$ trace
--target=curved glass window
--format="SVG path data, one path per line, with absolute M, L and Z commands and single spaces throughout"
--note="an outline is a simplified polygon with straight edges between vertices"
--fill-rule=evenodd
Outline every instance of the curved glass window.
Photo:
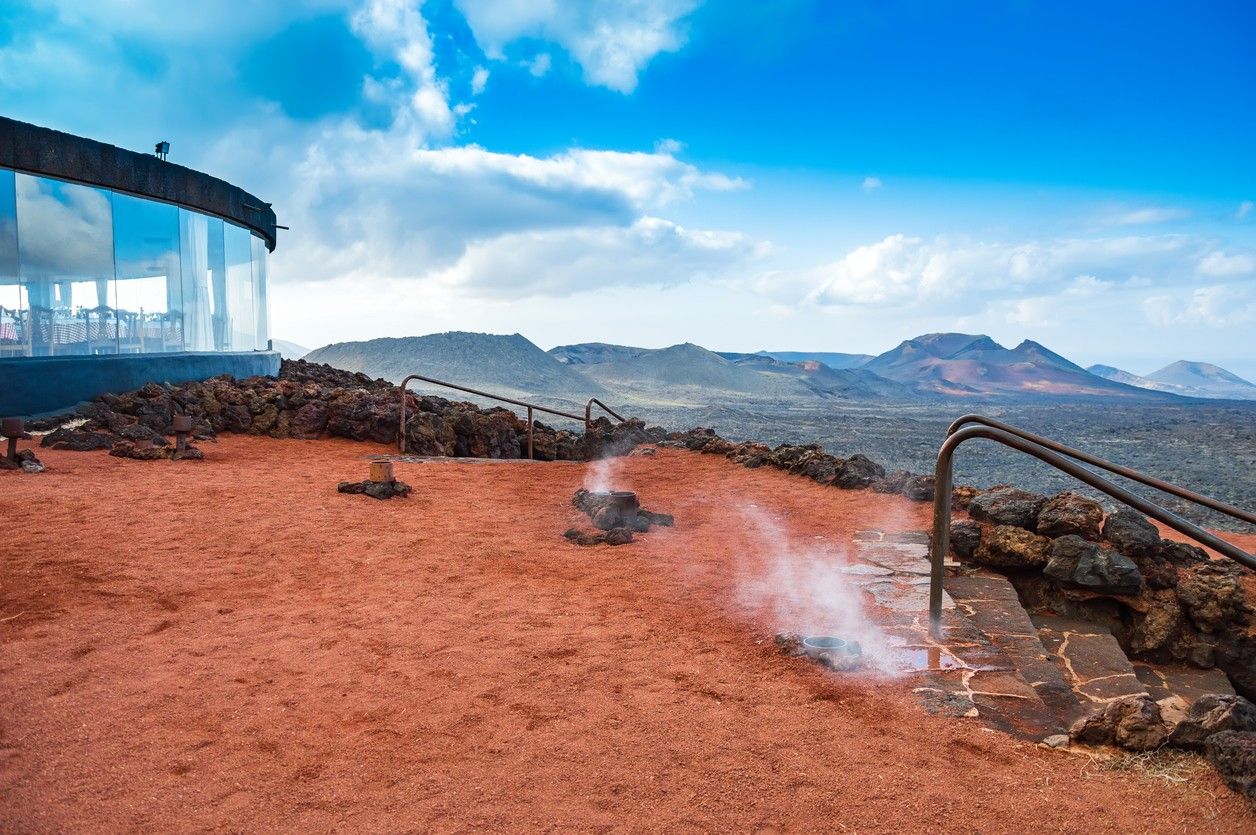
M 269 326 L 266 299 L 266 243 L 248 230 L 224 220 L 164 202 L 0 168 L 0 357 L 203 351 L 241 351 L 268 350 Z

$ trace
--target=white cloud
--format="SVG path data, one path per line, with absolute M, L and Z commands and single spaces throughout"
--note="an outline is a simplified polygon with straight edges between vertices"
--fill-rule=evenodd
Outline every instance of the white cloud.
M 816 303 L 870 305 L 884 304 L 923 305 L 975 296 L 1007 298 L 1049 294 L 1070 290 L 1073 294 L 1098 292 L 1116 283 L 1148 278 L 1158 285 L 1190 283 L 1202 264 L 1216 265 L 1223 257 L 1209 240 L 1183 235 L 1149 236 L 1009 242 L 981 242 L 940 237 L 932 241 L 898 234 L 853 250 L 837 261 L 813 271 L 816 286 L 810 296 Z
M 506 46 L 519 39 L 534 38 L 555 42 L 563 47 L 582 68 L 587 82 L 626 93 L 635 90 L 640 72 L 658 53 L 678 50 L 686 42 L 681 20 L 699 5 L 697 0 L 486 0 L 456 0 L 478 42 L 490 58 L 503 59 Z
M 436 76 L 431 40 L 426 22 L 415 6 L 405 0 L 368 0 L 352 17 L 353 30 L 372 48 L 396 61 L 409 78 L 407 84 L 383 84 L 370 79 L 367 93 L 379 103 L 393 99 L 395 119 L 427 136 L 442 138 L 451 135 L 456 117 L 451 107 L 446 84 Z
M 531 60 L 525 64 L 530 74 L 534 77 L 543 77 L 550 71 L 552 64 L 552 59 L 550 53 L 539 53 Z
M 564 228 L 513 233 L 470 245 L 463 256 L 449 267 L 430 277 L 442 284 L 497 298 L 560 296 L 613 286 L 671 286 L 718 276 L 727 270 L 740 268 L 763 252 L 753 240 L 739 233 L 689 230 L 669 221 L 652 217 L 643 217 L 625 227 Z
M 863 179 L 862 186 L 863 190 L 869 192 L 877 190 L 881 188 L 883 184 L 882 180 L 878 177 L 874 176 L 868 176 Z
M 471 89 L 472 95 L 478 95 L 482 93 L 486 87 L 490 74 L 488 69 L 481 66 L 477 66 L 473 73 L 471 81 Z
M 1175 207 L 1161 206 L 1146 206 L 1137 208 L 1119 209 L 1107 213 L 1100 218 L 1100 222 L 1105 225 L 1118 226 L 1143 225 L 1165 223 L 1188 218 L 1191 214 L 1189 210 Z
M 1214 285 L 1196 288 L 1187 295 L 1177 294 L 1165 294 L 1148 297 L 1143 304 L 1144 315 L 1151 324 L 1163 327 L 1185 324 L 1190 325 L 1201 325 L 1211 328 L 1224 328 L 1256 321 L 1256 288 L 1246 285 Z
M 1256 273 L 1256 254 L 1248 251 L 1229 254 L 1218 250 L 1208 253 L 1200 262 L 1197 269 L 1199 274 L 1212 277 L 1226 277 L 1246 275 Z
M 1235 215 L 1236 219 L 1241 220 L 1246 219 L 1256 206 L 1256 202 L 1249 200 L 1245 200 L 1240 203 Z

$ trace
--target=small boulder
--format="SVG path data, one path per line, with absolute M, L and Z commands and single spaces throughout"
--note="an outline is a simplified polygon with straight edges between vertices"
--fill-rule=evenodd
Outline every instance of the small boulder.
M 1244 795 L 1256 807 L 1256 732 L 1240 732 L 1231 730 L 1214 734 L 1207 738 L 1205 745 L 1206 756 L 1230 788 Z
M 1050 546 L 1050 558 L 1044 570 L 1045 575 L 1061 585 L 1098 593 L 1129 595 L 1137 594 L 1142 589 L 1142 578 L 1136 565 L 1131 559 L 1115 551 L 1087 541 L 1076 535 L 1068 535 L 1056 539 Z
M 1206 739 L 1213 734 L 1226 731 L 1256 732 L 1256 706 L 1242 696 L 1223 694 L 1210 694 L 1199 697 L 1189 709 L 1186 716 L 1174 729 L 1168 743 L 1177 747 L 1200 751 L 1204 750 Z
M 862 454 L 856 454 L 842 462 L 836 473 L 833 483 L 837 486 L 844 489 L 853 489 L 866 488 L 886 475 L 883 467 Z
M 984 565 L 1003 568 L 1021 568 L 1040 567 L 1047 564 L 1051 540 L 1031 532 L 1021 527 L 1009 525 L 997 525 L 981 534 L 979 544 L 972 554 L 972 559 Z
M 1072 740 L 1091 745 L 1114 744 L 1130 750 L 1141 751 L 1152 750 L 1162 745 L 1168 737 L 1168 730 L 1162 719 L 1158 704 L 1148 695 L 1141 694 L 1119 698 L 1106 704 L 1104 708 L 1078 720 L 1069 730 Z
M 1205 551 L 1200 547 L 1167 539 L 1161 539 L 1154 552 L 1156 558 L 1165 560 L 1176 566 L 1184 566 L 1199 563 L 1208 562 L 1208 557 Z
M 959 557 L 966 559 L 971 558 L 980 544 L 981 538 L 981 527 L 974 521 L 959 521 L 951 523 L 950 530 L 950 543 L 952 551 Z
M 1123 506 L 1107 516 L 1103 525 L 1102 536 L 1120 552 L 1129 556 L 1143 556 L 1153 553 L 1161 541 L 1158 529 L 1142 515 L 1130 508 Z
M 931 475 L 916 475 L 907 479 L 903 486 L 902 493 L 906 498 L 916 501 L 926 502 L 934 500 L 935 488 L 935 477 Z
M 1038 514 L 1047 500 L 1044 496 L 1008 487 L 1000 487 L 981 493 L 969 502 L 968 511 L 974 519 L 998 525 L 1019 527 L 1031 531 L 1035 531 Z
M 605 542 L 609 545 L 620 545 L 627 544 L 633 541 L 633 534 L 630 529 L 623 527 L 613 528 L 606 532 L 605 537 Z
M 41 441 L 40 446 L 61 450 L 80 451 L 108 450 L 113 446 L 113 438 L 105 434 L 80 428 L 72 429 L 63 427 L 55 430 L 44 436 Z
M 1039 513 L 1036 526 L 1037 533 L 1050 537 L 1056 537 L 1073 534 L 1086 539 L 1095 540 L 1099 539 L 1103 516 L 1103 509 L 1098 503 L 1071 492 L 1065 492 L 1057 495 L 1046 502 Z
M 1176 592 L 1192 622 L 1203 632 L 1210 633 L 1222 631 L 1240 621 L 1244 607 L 1244 595 L 1239 576 L 1241 570 L 1237 564 L 1211 562 L 1196 567 L 1192 570 L 1180 571 Z

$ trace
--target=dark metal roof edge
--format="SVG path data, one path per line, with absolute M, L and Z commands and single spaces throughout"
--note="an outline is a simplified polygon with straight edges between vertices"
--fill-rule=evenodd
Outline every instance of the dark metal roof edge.
M 149 154 L 135 152 L 102 142 L 0 116 L 0 166 L 31 174 L 44 175 L 173 203 L 220 217 L 251 229 L 264 239 L 270 252 L 276 247 L 276 215 L 271 207 L 250 193 L 225 181 Z

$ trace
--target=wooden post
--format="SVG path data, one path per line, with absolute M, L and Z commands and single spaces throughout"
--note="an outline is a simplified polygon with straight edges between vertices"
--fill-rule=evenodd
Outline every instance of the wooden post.
M 533 406 L 527 406 L 527 419 L 528 423 L 527 427 L 528 439 L 528 458 L 533 459 Z

